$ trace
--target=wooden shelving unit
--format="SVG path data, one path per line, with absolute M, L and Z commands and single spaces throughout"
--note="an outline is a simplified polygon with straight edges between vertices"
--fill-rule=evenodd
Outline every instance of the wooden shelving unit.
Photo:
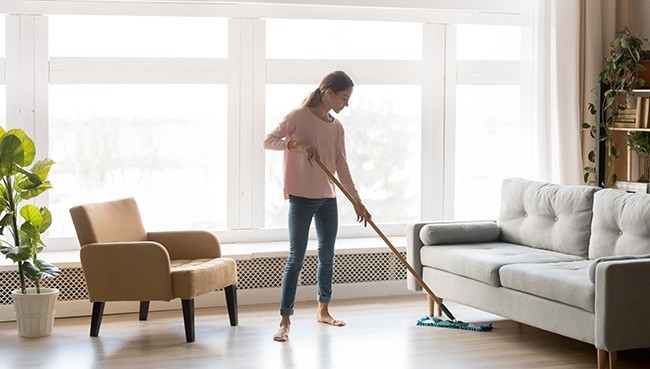
M 650 132 L 650 111 L 644 112 L 649 109 L 650 101 L 645 103 L 645 99 L 650 99 L 650 89 L 639 89 L 634 91 L 635 97 L 642 97 L 643 104 L 634 108 L 638 110 L 636 116 L 635 127 L 613 127 L 609 129 L 613 132 L 614 141 L 619 150 L 619 156 L 614 169 L 618 179 L 617 183 L 617 187 L 628 192 L 645 193 L 650 193 L 650 184 L 646 182 L 638 182 L 639 172 L 638 158 L 635 152 L 629 149 L 627 142 L 628 136 L 630 132 Z M 605 175 L 605 166 L 601 164 L 597 166 Z M 604 152 L 604 148 L 600 148 L 600 157 L 605 157 Z M 599 183 L 606 177 L 602 174 Z M 604 114 L 601 110 L 598 114 Z M 635 105 L 639 105 L 638 101 Z

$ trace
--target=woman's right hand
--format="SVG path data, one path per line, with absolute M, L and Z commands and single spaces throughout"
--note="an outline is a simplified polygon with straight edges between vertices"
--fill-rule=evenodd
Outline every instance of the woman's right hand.
M 296 148 L 304 152 L 307 156 L 308 160 L 310 160 L 313 158 L 318 156 L 318 154 L 315 147 L 304 143 L 301 141 L 295 141 L 293 140 L 288 142 L 288 149 L 291 150 Z

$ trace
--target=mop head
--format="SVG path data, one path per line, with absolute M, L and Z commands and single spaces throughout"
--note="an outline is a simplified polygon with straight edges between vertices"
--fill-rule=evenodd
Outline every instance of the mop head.
M 417 326 L 433 326 L 438 327 L 458 329 L 474 331 L 485 332 L 489 331 L 493 328 L 491 323 L 487 324 L 468 323 L 460 321 L 453 321 L 445 320 L 438 318 L 425 316 L 417 321 Z

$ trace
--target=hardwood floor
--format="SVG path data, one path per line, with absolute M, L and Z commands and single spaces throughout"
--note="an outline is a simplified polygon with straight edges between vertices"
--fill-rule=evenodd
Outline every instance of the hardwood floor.
M 148 321 L 138 321 L 138 314 L 108 315 L 104 317 L 98 338 L 89 337 L 90 317 L 57 319 L 53 336 L 28 340 L 18 337 L 14 322 L 0 324 L 1 368 L 158 368 L 313 368 L 320 369 L 359 368 L 415 368 L 460 369 L 486 368 L 503 369 L 541 368 L 570 369 L 596 369 L 596 352 L 593 346 L 452 303 L 446 304 L 456 317 L 465 321 L 494 323 L 493 331 L 485 333 L 440 328 L 415 326 L 415 321 L 426 314 L 427 305 L 425 296 L 401 296 L 396 297 L 333 301 L 331 309 L 333 315 L 348 322 L 346 328 L 332 327 L 314 322 L 316 303 L 297 303 L 289 342 L 278 343 L 271 340 L 279 322 L 278 305 L 240 306 L 239 327 L 230 327 L 226 308 L 196 309 L 196 342 L 186 344 L 181 311 L 151 312 Z M 619 368 L 650 368 L 650 349 L 619 352 Z

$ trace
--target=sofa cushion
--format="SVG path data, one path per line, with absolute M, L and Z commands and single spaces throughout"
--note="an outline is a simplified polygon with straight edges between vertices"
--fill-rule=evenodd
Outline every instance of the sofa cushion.
M 501 196 L 501 207 L 497 222 L 501 230 L 500 239 L 503 241 L 580 256 L 587 258 L 591 227 L 593 198 L 595 192 L 600 191 L 598 187 L 581 185 L 571 186 L 563 186 L 549 183 L 537 182 L 516 178 L 503 180 Z
M 421 229 L 419 235 L 423 245 L 451 244 L 460 243 L 491 242 L 499 241 L 500 230 L 496 222 L 492 221 L 449 222 L 442 222 L 437 222 L 425 225 Z
M 505 265 L 523 263 L 552 263 L 566 261 L 583 260 L 577 256 L 502 242 L 489 242 L 489 243 L 425 246 L 420 249 L 422 266 L 431 267 L 480 281 L 497 287 L 501 286 L 499 274 L 499 269 Z
M 596 194 L 594 201 L 594 217 L 591 229 L 591 236 L 589 250 L 589 259 L 595 259 L 608 256 L 641 255 L 650 254 L 650 196 L 643 194 L 634 194 L 619 190 L 605 189 Z
M 590 281 L 588 271 L 591 261 L 587 260 L 580 261 L 553 263 L 515 264 L 503 266 L 499 272 L 503 287 L 527 293 L 580 308 L 590 312 L 594 312 L 594 301 L 595 291 L 594 284 Z

